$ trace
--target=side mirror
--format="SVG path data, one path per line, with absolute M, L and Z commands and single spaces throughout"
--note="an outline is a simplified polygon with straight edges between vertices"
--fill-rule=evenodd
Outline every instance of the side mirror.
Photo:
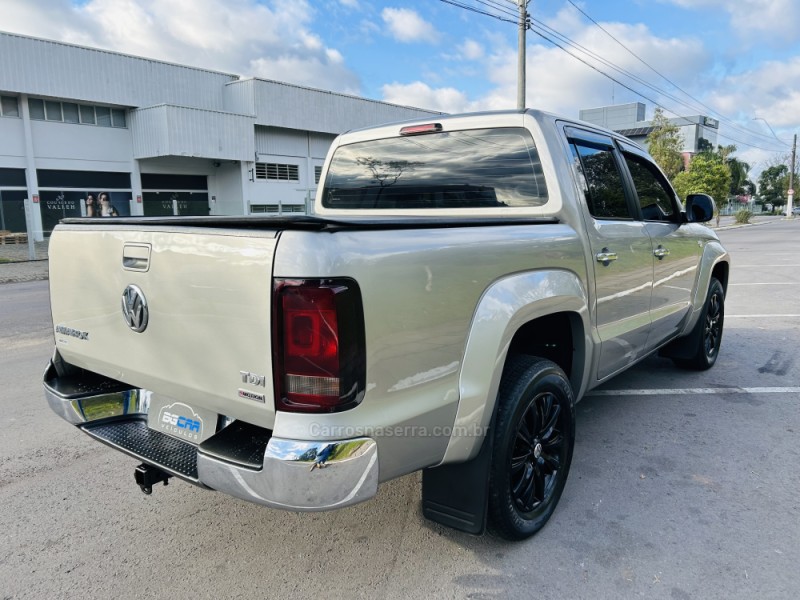
M 713 198 L 706 194 L 689 194 L 686 199 L 686 222 L 704 223 L 710 221 L 713 217 L 715 204 Z

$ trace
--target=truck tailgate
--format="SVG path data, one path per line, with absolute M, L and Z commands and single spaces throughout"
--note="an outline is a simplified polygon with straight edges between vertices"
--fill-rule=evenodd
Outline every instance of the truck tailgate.
M 177 227 L 92 226 L 87 224 L 57 226 L 50 241 L 50 290 L 56 346 L 62 357 L 69 363 L 153 392 L 157 398 L 171 400 L 271 429 L 274 423 L 271 346 L 271 274 L 278 232 Z

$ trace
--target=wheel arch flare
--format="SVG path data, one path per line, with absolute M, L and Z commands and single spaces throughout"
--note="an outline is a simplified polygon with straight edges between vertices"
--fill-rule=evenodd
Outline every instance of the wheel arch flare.
M 570 332 L 563 332 L 571 346 L 569 376 L 577 399 L 588 384 L 588 373 L 583 366 L 590 363 L 585 354 L 591 343 L 587 338 L 590 331 L 587 293 L 581 280 L 575 273 L 565 270 L 541 270 L 513 274 L 496 281 L 485 291 L 477 305 L 471 324 L 459 377 L 459 403 L 450 440 L 442 464 L 469 460 L 478 454 L 493 413 L 501 377 L 510 350 L 522 348 L 535 348 L 539 341 L 535 334 L 537 321 L 549 329 L 561 319 L 570 326 Z M 526 332 L 522 341 L 520 332 Z

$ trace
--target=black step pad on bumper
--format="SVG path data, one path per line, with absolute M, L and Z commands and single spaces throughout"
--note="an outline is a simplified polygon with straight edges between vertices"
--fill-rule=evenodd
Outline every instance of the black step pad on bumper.
M 197 446 L 148 427 L 146 421 L 140 417 L 86 424 L 80 427 L 90 436 L 118 450 L 185 480 L 201 485 L 198 475 L 197 456 L 199 451 L 218 460 L 256 471 L 263 467 L 265 451 L 272 431 L 239 421 L 235 421 Z
M 145 420 L 134 419 L 130 420 L 85 425 L 81 428 L 92 437 L 131 456 L 193 483 L 199 483 L 197 467 L 197 447 L 191 444 L 149 428 Z

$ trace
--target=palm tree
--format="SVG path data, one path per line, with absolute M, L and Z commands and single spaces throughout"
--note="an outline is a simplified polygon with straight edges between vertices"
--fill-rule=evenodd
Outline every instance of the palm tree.
M 745 195 L 752 191 L 753 185 L 748 179 L 748 174 L 751 167 L 748 163 L 731 156 L 726 159 L 725 161 L 731 173 L 731 184 L 730 191 L 731 195 Z
M 751 193 L 754 188 L 753 184 L 748 179 L 748 174 L 751 167 L 749 164 L 733 156 L 737 149 L 735 145 L 731 144 L 726 146 L 718 145 L 716 151 L 705 151 L 709 154 L 715 155 L 725 163 L 729 170 L 731 175 L 731 183 L 729 193 L 731 196 L 744 195 Z

